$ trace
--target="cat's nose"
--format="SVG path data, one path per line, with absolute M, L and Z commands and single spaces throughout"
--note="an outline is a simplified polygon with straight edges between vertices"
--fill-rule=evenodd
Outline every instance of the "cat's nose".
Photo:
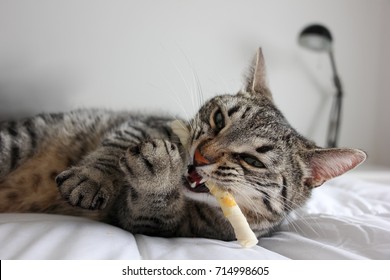
M 199 147 L 195 150 L 194 157 L 194 165 L 197 166 L 205 165 L 210 164 L 210 162 L 207 158 L 203 156 L 199 148 Z

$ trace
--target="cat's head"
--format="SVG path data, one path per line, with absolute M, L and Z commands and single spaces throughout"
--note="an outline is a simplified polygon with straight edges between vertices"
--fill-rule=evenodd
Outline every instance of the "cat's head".
M 321 185 L 326 181 L 342 174 L 363 162 L 366 157 L 364 152 L 354 149 L 321 149 L 294 130 L 274 104 L 271 93 L 266 83 L 264 61 L 261 49 L 259 49 L 245 86 L 243 90 L 234 95 L 224 95 L 215 97 L 205 103 L 193 119 L 187 124 L 176 124 L 174 129 L 187 149 L 189 156 L 188 180 L 190 185 L 186 193 L 189 197 L 212 204 L 216 201 L 209 195 L 208 190 L 204 185 L 204 181 L 210 181 L 231 192 L 235 197 L 242 208 L 248 212 L 257 212 L 268 213 L 270 217 L 279 214 L 281 216 L 300 205 L 308 198 L 312 189 Z

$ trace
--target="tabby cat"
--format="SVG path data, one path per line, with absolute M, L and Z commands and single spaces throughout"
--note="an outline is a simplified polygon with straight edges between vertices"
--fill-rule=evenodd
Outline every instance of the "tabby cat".
M 353 168 L 365 160 L 365 153 L 355 149 L 322 149 L 303 137 L 292 128 L 274 104 L 271 94 L 266 84 L 264 62 L 261 50 L 259 50 L 243 90 L 234 95 L 220 95 L 206 102 L 192 120 L 178 122 L 169 117 L 100 110 L 79 110 L 66 113 L 44 114 L 21 120 L 0 123 L 0 212 L 38 212 L 85 216 L 117 226 L 134 233 L 167 237 L 201 237 L 228 240 L 235 240 L 234 231 L 204 184 L 205 180 L 213 182 L 233 194 L 252 228 L 258 237 L 270 233 L 294 209 L 301 206 L 310 196 L 311 190 L 328 180 Z

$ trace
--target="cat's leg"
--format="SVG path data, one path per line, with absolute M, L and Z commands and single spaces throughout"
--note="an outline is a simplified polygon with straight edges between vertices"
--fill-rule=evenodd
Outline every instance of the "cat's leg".
M 115 184 L 120 175 L 119 168 L 117 162 L 120 154 L 107 150 L 103 146 L 87 156 L 80 164 L 62 172 L 56 178 L 57 185 L 61 194 L 71 205 L 81 207 L 87 209 L 101 209 L 105 208 L 110 199 L 115 193 Z
M 130 215 L 135 222 L 133 225 L 123 224 L 121 226 L 135 232 L 148 232 L 152 234 L 165 235 L 161 230 L 176 230 L 175 224 L 184 213 L 184 198 L 181 189 L 183 186 L 183 176 L 186 162 L 185 158 L 177 145 L 167 140 L 159 139 L 152 140 L 143 142 L 128 149 L 126 153 L 120 160 L 120 166 L 125 174 L 128 185 L 126 190 L 127 194 L 124 200 L 125 204 L 120 211 L 123 216 L 122 221 L 126 221 Z M 147 224 L 148 228 L 141 228 Z M 122 211 L 124 207 L 127 211 Z M 137 226 L 142 227 L 137 230 Z M 153 232 L 153 230 L 158 230 L 158 232 Z
M 129 146 L 139 143 L 146 136 L 140 129 L 124 124 L 116 130 L 107 134 L 103 139 L 97 149 L 87 155 L 81 162 L 67 170 L 64 171 L 56 177 L 56 182 L 62 196 L 72 205 L 81 207 L 87 209 L 104 209 L 108 204 L 112 198 L 118 195 L 120 185 L 123 180 L 123 174 L 119 166 L 119 159 L 125 153 Z
M 155 192 L 160 190 L 163 191 L 168 191 L 170 188 L 181 180 L 184 173 L 184 159 L 177 145 L 165 139 L 150 139 L 131 147 L 127 150 L 124 156 L 120 158 L 120 166 L 123 171 L 127 175 L 126 178 L 131 184 L 145 191 Z

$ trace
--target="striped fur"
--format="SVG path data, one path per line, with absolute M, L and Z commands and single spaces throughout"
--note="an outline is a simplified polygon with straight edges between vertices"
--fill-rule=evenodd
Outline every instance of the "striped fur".
M 181 143 L 171 128 L 172 118 L 113 111 L 84 109 L 67 113 L 43 114 L 22 120 L 0 123 L 0 212 L 43 212 L 85 216 L 118 226 L 131 232 L 168 237 L 177 236 L 205 237 L 231 241 L 235 238 L 232 228 L 211 196 L 203 191 L 199 178 L 213 182 L 233 193 L 254 231 L 260 236 L 267 234 L 272 230 L 294 209 L 302 205 L 309 198 L 311 189 L 320 185 L 325 181 L 341 174 L 357 165 L 364 160 L 365 154 L 359 150 L 345 149 L 322 149 L 303 137 L 294 130 L 275 106 L 264 80 L 264 63 L 259 54 L 244 91 L 234 95 L 218 96 L 206 102 L 192 120 L 187 123 L 188 143 Z M 199 152 L 209 164 L 201 164 L 194 159 L 195 152 Z M 193 190 L 187 180 L 191 174 L 197 178 L 196 186 Z

